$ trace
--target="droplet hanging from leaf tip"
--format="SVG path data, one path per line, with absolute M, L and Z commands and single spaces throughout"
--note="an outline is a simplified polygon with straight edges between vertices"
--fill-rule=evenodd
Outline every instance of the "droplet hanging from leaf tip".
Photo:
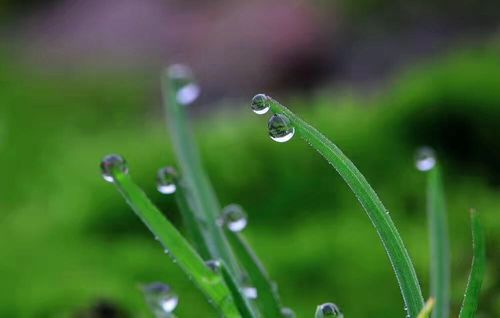
M 264 94 L 257 94 L 252 98 L 251 107 L 254 113 L 261 115 L 267 113 L 270 108 L 270 104 L 269 97 Z
M 436 164 L 436 158 L 435 153 L 433 149 L 425 146 L 418 149 L 416 153 L 415 160 L 415 164 L 417 169 L 424 172 L 426 171 L 430 171 Z
M 275 114 L 269 119 L 268 124 L 269 137 L 273 140 L 281 143 L 289 141 L 293 136 L 295 132 L 295 129 L 287 116 L 280 114 Z
M 334 318 L 343 318 L 343 314 L 339 307 L 333 303 L 326 303 L 319 305 L 317 308 L 315 317 L 318 318 L 325 318 L 329 317 Z
M 172 167 L 163 167 L 158 170 L 157 175 L 157 189 L 160 193 L 165 194 L 172 194 L 176 191 L 176 187 L 175 180 L 177 177 L 177 171 Z
M 248 222 L 247 216 L 245 212 L 242 207 L 236 204 L 230 204 L 224 208 L 221 215 L 218 220 L 218 224 L 221 226 L 226 226 L 230 231 L 235 232 L 239 232 L 243 230 L 246 226 Z
M 115 180 L 116 174 L 122 173 L 123 174 L 128 174 L 128 169 L 126 161 L 122 156 L 116 154 L 112 154 L 104 157 L 101 162 L 100 166 L 101 168 L 101 172 L 102 176 L 105 181 L 113 183 Z
M 147 285 L 143 286 L 143 290 L 145 297 L 146 301 L 157 317 L 169 317 L 172 312 L 174 311 L 177 306 L 179 301 L 178 297 L 172 290 L 169 285 L 162 283 L 158 282 L 154 282 Z
M 196 82 L 194 78 L 193 73 L 190 67 L 186 65 L 182 64 L 174 64 L 168 67 L 167 73 L 171 81 L 173 82 L 176 96 L 176 100 L 179 104 L 184 105 L 188 105 L 193 103 L 199 96 L 201 92 L 201 88 Z

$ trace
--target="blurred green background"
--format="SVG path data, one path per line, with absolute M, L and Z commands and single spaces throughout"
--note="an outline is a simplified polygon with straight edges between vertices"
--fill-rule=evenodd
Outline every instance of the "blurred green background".
M 336 172 L 298 137 L 283 145 L 268 139 L 266 118 L 253 115 L 248 104 L 254 93 L 269 92 L 336 142 L 365 175 L 389 210 L 406 243 L 427 297 L 429 256 L 425 204 L 425 175 L 414 169 L 414 151 L 423 144 L 435 148 L 444 169 L 452 252 L 452 315 L 457 316 L 471 262 L 471 237 L 467 209 L 476 207 L 486 228 L 488 265 L 477 317 L 500 317 L 500 193 L 500 45 L 497 3 L 453 5 L 442 2 L 405 6 L 390 1 L 318 2 L 234 3 L 222 0 L 212 3 L 145 1 L 122 1 L 32 1 L 21 4 L 4 0 L 0 6 L 1 32 L 5 39 L 0 57 L 0 209 L 0 317 L 150 317 L 138 285 L 157 280 L 170 283 L 180 296 L 178 311 L 180 317 L 216 317 L 215 312 L 170 260 L 113 188 L 100 178 L 98 163 L 107 153 L 119 153 L 127 158 L 131 174 L 172 221 L 181 226 L 173 198 L 155 191 L 155 173 L 158 167 L 175 163 L 160 104 L 159 74 L 161 65 L 181 61 L 190 64 L 199 76 L 203 94 L 189 109 L 204 163 L 222 204 L 241 203 L 251 218 L 245 233 L 280 289 L 284 304 L 294 309 L 299 317 L 312 317 L 316 305 L 331 300 L 340 306 L 347 317 L 403 317 L 403 304 L 389 261 L 367 216 Z M 265 15 L 277 26 L 270 29 L 268 19 L 240 23 L 241 19 Z

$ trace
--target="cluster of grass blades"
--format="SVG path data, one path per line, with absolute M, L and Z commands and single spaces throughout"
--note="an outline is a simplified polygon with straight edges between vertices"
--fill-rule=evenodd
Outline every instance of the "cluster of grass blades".
M 190 69 L 182 65 L 172 65 L 162 77 L 164 102 L 168 127 L 177 158 L 179 173 L 172 167 L 160 168 L 157 177 L 157 188 L 161 193 L 174 195 L 181 213 L 188 237 L 184 238 L 134 182 L 128 172 L 126 161 L 120 155 L 108 155 L 101 162 L 102 173 L 105 180 L 114 184 L 129 205 L 162 245 L 169 256 L 204 294 L 221 317 L 266 318 L 295 317 L 294 311 L 282 305 L 275 285 L 241 233 L 247 223 L 246 214 L 240 206 L 233 204 L 222 209 L 202 166 L 186 117 L 185 106 L 195 100 L 199 93 L 199 88 L 194 81 Z M 273 114 L 268 123 L 269 137 L 278 142 L 286 142 L 296 134 L 300 136 L 322 155 L 339 173 L 351 189 L 367 213 L 379 235 L 391 263 L 401 290 L 407 317 L 414 318 L 448 318 L 450 310 L 449 305 L 450 262 L 444 198 L 439 167 L 430 149 L 422 149 L 417 160 L 417 168 L 427 173 L 428 185 L 427 196 L 430 240 L 431 244 L 431 287 L 429 300 L 425 303 L 413 264 L 395 225 L 388 212 L 364 177 L 338 147 L 318 131 L 275 100 L 264 94 L 258 94 L 252 100 L 251 107 L 254 112 L 261 115 L 271 110 Z M 483 232 L 476 213 L 471 211 L 474 257 L 465 296 L 459 318 L 474 317 L 485 265 L 485 252 Z M 167 284 L 153 283 L 143 288 L 148 303 L 156 317 L 173 317 L 179 299 Z M 325 303 L 317 307 L 315 317 L 344 317 L 342 312 L 334 303 Z

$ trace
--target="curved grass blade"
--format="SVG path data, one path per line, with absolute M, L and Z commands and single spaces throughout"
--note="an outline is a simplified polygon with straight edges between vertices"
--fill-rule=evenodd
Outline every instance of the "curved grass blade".
M 169 255 L 172 259 L 195 283 L 210 301 L 210 303 L 226 317 L 236 318 L 240 316 L 235 306 L 230 292 L 220 275 L 217 275 L 209 269 L 201 258 L 177 230 L 163 215 L 149 199 L 143 191 L 136 185 L 128 174 L 114 172 L 114 184 L 117 188 L 128 204 L 136 214 L 167 250 Z
M 203 237 L 203 234 L 201 230 L 200 225 L 196 220 L 196 216 L 193 210 L 190 206 L 188 196 L 188 190 L 184 186 L 181 178 L 175 178 L 174 180 L 176 187 L 175 198 L 183 219 L 184 224 L 198 252 L 202 257 L 203 259 L 207 260 L 211 258 L 210 252 L 208 248 L 207 244 Z
M 224 263 L 225 262 L 221 262 L 221 267 L 220 267 L 222 275 L 228 287 L 232 294 L 234 301 L 240 312 L 242 318 L 256 318 L 258 317 L 254 312 L 248 300 L 242 292 L 238 286 L 237 282 L 233 275 L 230 272 Z
M 243 267 L 246 271 L 249 277 L 259 294 L 256 302 L 263 316 L 272 318 L 273 317 L 278 318 L 282 317 L 279 297 L 272 284 L 264 267 L 249 245 L 240 233 L 226 230 L 225 233 Z
M 186 187 L 192 195 L 192 203 L 191 207 L 196 214 L 196 219 L 206 225 L 200 228 L 212 259 L 221 259 L 226 263 L 230 271 L 234 274 L 240 273 L 237 263 L 222 230 L 216 223 L 217 218 L 221 210 L 220 205 L 216 197 L 213 189 L 204 171 L 196 148 L 194 139 L 188 126 L 185 110 L 185 106 L 181 105 L 177 102 L 176 95 L 178 83 L 170 78 L 167 71 L 162 77 L 163 95 L 163 103 L 167 116 L 167 122 L 180 169 Z
M 432 297 L 428 299 L 421 311 L 417 317 L 418 318 L 428 318 L 430 315 L 435 305 L 435 299 Z
M 428 172 L 427 181 L 427 209 L 429 228 L 429 236 L 431 257 L 430 258 L 430 295 L 435 298 L 436 303 L 432 315 L 433 318 L 445 318 L 449 317 L 450 300 L 450 257 L 449 253 L 450 249 L 448 235 L 447 220 L 444 194 L 440 169 L 438 164 Z
M 375 192 L 364 177 L 354 165 L 333 142 L 328 139 L 312 126 L 308 124 L 274 99 L 270 98 L 270 107 L 273 112 L 285 115 L 290 121 L 298 134 L 324 157 L 337 171 L 352 190 L 367 213 L 378 233 L 387 252 L 397 278 L 406 307 L 410 318 L 417 316 L 424 304 L 420 286 L 417 277 L 413 264 L 401 238 L 388 212 L 380 200 Z
M 471 210 L 471 221 L 473 244 L 473 257 L 471 269 L 463 302 L 459 317 L 460 318 L 474 318 L 478 305 L 479 296 L 484 274 L 486 263 L 486 255 L 484 231 L 479 219 L 479 217 L 475 210 Z

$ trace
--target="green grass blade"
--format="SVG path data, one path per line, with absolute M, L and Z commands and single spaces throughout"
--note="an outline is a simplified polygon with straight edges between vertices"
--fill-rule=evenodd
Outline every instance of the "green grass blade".
M 258 317 L 254 312 L 248 300 L 242 292 L 238 285 L 237 281 L 231 273 L 223 262 L 221 262 L 221 267 L 220 267 L 222 275 L 228 287 L 231 292 L 236 305 L 241 313 L 241 318 L 254 318 Z
M 435 303 L 435 299 L 431 297 L 431 298 L 428 299 L 421 311 L 417 317 L 418 318 L 428 318 L 431 314 L 432 310 L 434 309 Z
M 478 301 L 486 264 L 486 252 L 484 231 L 476 211 L 471 209 L 471 221 L 473 244 L 473 258 L 471 270 L 469 277 L 464 299 L 460 313 L 458 318 L 470 318 L 474 317 L 478 306 Z
M 211 257 L 209 249 L 206 242 L 203 237 L 202 229 L 201 228 L 202 224 L 196 220 L 196 216 L 194 211 L 191 207 L 189 202 L 188 191 L 184 186 L 181 177 L 180 179 L 176 178 L 174 181 L 176 185 L 176 190 L 175 194 L 176 202 L 178 206 L 182 216 L 184 224 L 198 252 L 203 258 L 208 260 Z
M 128 174 L 118 173 L 114 172 L 115 185 L 126 201 L 136 214 L 168 251 L 168 254 L 179 267 L 187 274 L 210 301 L 210 303 L 226 317 L 240 317 L 236 308 L 233 302 L 231 294 L 224 282 L 221 276 L 216 274 L 207 267 L 202 259 L 177 230 L 163 215 L 149 199 L 143 191 L 136 185 Z
M 166 72 L 162 78 L 164 106 L 166 112 L 167 122 L 180 169 L 186 187 L 192 195 L 193 203 L 192 208 L 196 214 L 196 218 L 201 222 L 205 224 L 203 235 L 211 255 L 211 259 L 220 259 L 224 261 L 232 272 L 236 274 L 240 272 L 233 254 L 221 228 L 217 224 L 216 220 L 220 213 L 221 209 L 212 187 L 204 171 L 196 148 L 194 139 L 188 126 L 185 110 L 185 106 L 178 104 L 176 98 L 177 87 L 174 81 L 170 79 Z
M 409 255 L 399 234 L 388 212 L 372 188 L 364 177 L 354 165 L 342 152 L 338 147 L 313 127 L 301 119 L 285 107 L 271 98 L 271 111 L 282 114 L 288 117 L 298 134 L 324 157 L 337 171 L 352 190 L 367 213 L 378 233 L 386 250 L 396 275 L 407 310 L 409 317 L 416 317 L 422 308 L 424 303 L 418 279 Z
M 445 318 L 449 317 L 450 300 L 450 257 L 449 253 L 450 249 L 448 235 L 447 220 L 444 194 L 440 169 L 437 165 L 427 173 L 427 210 L 429 226 L 429 236 L 431 257 L 430 258 L 430 295 L 434 298 L 436 303 L 432 316 L 434 318 Z
M 266 271 L 264 267 L 249 245 L 240 233 L 227 230 L 225 232 L 240 262 L 247 273 L 254 286 L 258 290 L 258 295 L 256 302 L 263 316 L 271 318 L 273 317 L 278 318 L 282 317 L 279 297 L 275 291 Z

